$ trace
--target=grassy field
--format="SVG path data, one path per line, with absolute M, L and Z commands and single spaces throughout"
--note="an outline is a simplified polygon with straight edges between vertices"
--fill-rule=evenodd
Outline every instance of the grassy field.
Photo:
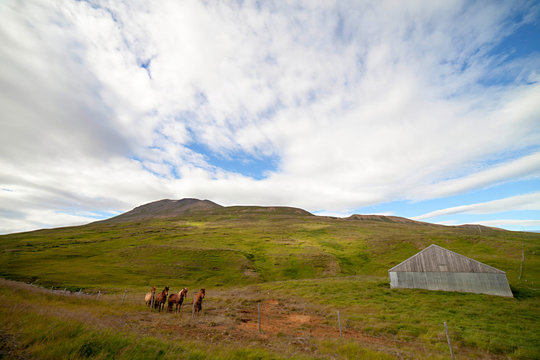
M 442 322 L 447 321 L 458 354 L 471 358 L 501 358 L 534 359 L 540 352 L 540 241 L 540 234 L 505 231 L 480 227 L 454 227 L 372 220 L 350 220 L 311 216 L 291 209 L 235 207 L 171 218 L 122 223 L 113 222 L 0 236 L 0 277 L 58 289 L 83 290 L 88 294 L 102 292 L 101 300 L 92 300 L 95 296 L 78 299 L 49 294 L 44 296 L 52 308 L 83 308 L 88 312 L 101 311 L 113 318 L 128 316 L 134 324 L 118 335 L 116 325 L 85 327 L 84 320 L 31 310 L 36 305 L 23 294 L 43 290 L 35 286 L 26 288 L 9 285 L 2 290 L 2 310 L 10 320 L 0 334 L 31 353 L 38 350 L 32 337 L 45 332 L 49 323 L 59 327 L 58 333 L 74 333 L 73 349 L 57 350 L 71 358 L 85 357 L 78 345 L 93 337 L 117 344 L 109 355 L 91 354 L 87 357 L 125 357 L 140 352 L 137 347 L 141 338 L 165 358 L 188 354 L 193 358 L 205 358 L 208 354 L 201 350 L 201 343 L 213 345 L 216 358 L 242 358 L 235 351 L 245 352 L 245 358 L 301 357 L 307 350 L 308 357 L 341 358 L 360 356 L 370 358 L 447 358 L 448 351 Z M 387 270 L 432 243 L 439 245 L 505 271 L 515 296 L 511 299 L 483 295 L 415 290 L 394 290 L 389 288 Z M 144 294 L 153 285 L 177 291 L 186 286 L 192 289 L 207 288 L 210 308 L 205 309 L 205 319 L 190 325 L 190 331 L 210 328 L 196 343 L 178 333 L 176 341 L 158 331 L 151 336 L 138 330 L 141 314 L 151 314 L 153 324 L 159 324 L 175 315 L 151 313 L 141 305 Z M 258 303 L 275 300 L 280 304 L 275 313 L 276 331 L 268 330 L 264 342 L 246 326 L 256 324 L 254 319 L 240 319 L 242 314 L 251 316 Z M 337 310 L 342 314 L 346 340 L 336 338 Z M 38 342 L 47 349 L 60 340 L 40 338 Z M 126 289 L 130 300 L 120 308 L 117 301 Z M 291 327 L 279 331 L 281 318 L 290 320 Z M 522 275 L 519 279 L 522 246 L 526 254 Z M 24 330 L 33 320 L 44 327 Z M 108 306 L 104 299 L 115 299 Z M 44 358 L 56 358 L 52 353 Z

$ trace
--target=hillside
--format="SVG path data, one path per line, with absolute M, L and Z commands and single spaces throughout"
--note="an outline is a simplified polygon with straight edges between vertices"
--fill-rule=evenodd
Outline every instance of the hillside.
M 223 207 L 208 200 L 184 199 L 180 200 L 162 200 L 143 205 L 111 219 L 80 226 L 0 236 L 0 275 L 7 278 L 67 287 L 113 288 L 127 282 L 131 286 L 145 287 L 152 283 L 168 283 L 181 282 L 190 285 L 203 282 L 211 286 L 239 285 L 272 281 L 366 274 L 385 276 L 388 269 L 432 243 L 437 244 L 505 271 L 511 284 L 517 280 L 522 243 L 527 253 L 527 271 L 532 279 L 540 278 L 538 256 L 540 234 L 513 232 L 478 226 L 450 227 L 430 224 L 397 217 L 355 215 L 345 219 L 315 216 L 298 208 L 241 206 Z
M 239 325 L 237 312 L 245 311 L 242 306 L 255 307 L 258 300 L 272 302 L 277 298 L 297 304 L 289 309 L 304 309 L 298 317 L 340 309 L 347 314 L 347 327 L 360 338 L 367 335 L 422 343 L 424 354 L 419 358 L 432 358 L 439 343 L 440 327 L 444 320 L 461 327 L 458 346 L 481 359 L 486 350 L 490 359 L 499 356 L 526 359 L 540 350 L 539 333 L 540 234 L 508 231 L 478 226 L 450 227 L 417 222 L 401 218 L 358 215 L 347 219 L 315 216 L 304 210 L 284 207 L 221 206 L 211 201 L 188 200 L 164 200 L 144 205 L 112 219 L 81 226 L 37 231 L 0 236 L 0 277 L 68 290 L 84 288 L 86 292 L 120 294 L 124 291 L 143 294 L 152 286 L 170 286 L 173 292 L 184 286 L 194 289 L 205 287 L 210 295 L 208 301 L 219 301 L 208 309 L 209 322 L 219 324 L 223 321 L 218 309 L 230 309 L 233 303 L 240 307 L 228 315 Z M 433 243 L 505 271 L 515 296 L 511 300 L 484 295 L 389 289 L 387 270 Z M 525 256 L 522 278 L 518 280 L 523 246 Z M 239 302 L 225 294 L 247 294 Z M 412 354 L 394 343 L 406 357 Z M 327 323 L 320 319 L 319 328 Z M 209 338 L 216 336 L 212 331 Z

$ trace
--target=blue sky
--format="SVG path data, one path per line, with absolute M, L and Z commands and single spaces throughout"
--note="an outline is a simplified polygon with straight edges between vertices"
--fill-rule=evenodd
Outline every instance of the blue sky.
M 55 2 L 32 0 L 0 2 L 0 159 L 0 233 L 79 224 L 113 216 L 150 201 L 190 197 L 209 199 L 223 205 L 278 205 L 299 207 L 320 215 L 387 214 L 447 225 L 474 223 L 514 230 L 540 231 L 540 4 L 535 1 L 427 1 L 243 2 L 62 0 Z

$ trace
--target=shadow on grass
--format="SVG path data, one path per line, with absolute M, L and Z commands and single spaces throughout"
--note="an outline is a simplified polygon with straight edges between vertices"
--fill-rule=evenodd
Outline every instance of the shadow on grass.
M 523 300 L 540 297 L 540 290 L 536 289 L 527 288 L 519 287 L 515 287 L 511 286 L 511 290 L 513 294 L 515 299 L 519 300 Z

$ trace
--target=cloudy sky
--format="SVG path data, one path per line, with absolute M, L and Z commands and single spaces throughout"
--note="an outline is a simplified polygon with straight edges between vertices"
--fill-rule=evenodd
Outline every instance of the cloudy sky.
M 0 9 L 0 233 L 79 224 L 113 216 L 149 201 L 190 197 L 209 199 L 223 205 L 271 205 L 296 206 L 320 215 L 389 214 L 442 224 L 476 223 L 516 230 L 540 230 L 540 4 L 536 1 L 235 1 L 142 1 L 1 0 Z

